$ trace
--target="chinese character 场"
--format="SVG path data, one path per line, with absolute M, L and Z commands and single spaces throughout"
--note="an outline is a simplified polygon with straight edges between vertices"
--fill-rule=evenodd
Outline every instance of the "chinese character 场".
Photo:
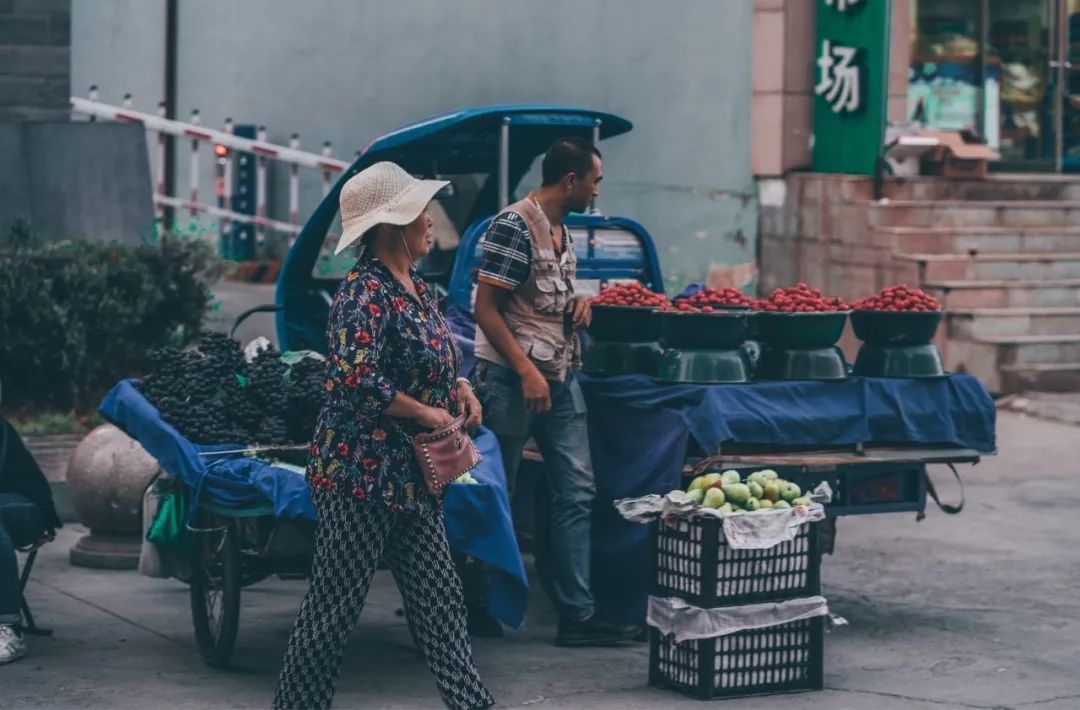
M 833 7 L 840 12 L 844 12 L 851 7 L 859 3 L 861 0 L 825 0 L 825 4 L 828 6 Z
M 855 61 L 858 52 L 857 48 L 835 45 L 824 39 L 821 53 L 816 63 L 820 70 L 820 81 L 815 87 L 815 95 L 823 95 L 835 113 L 854 112 L 861 107 L 860 85 L 860 76 L 861 68 Z

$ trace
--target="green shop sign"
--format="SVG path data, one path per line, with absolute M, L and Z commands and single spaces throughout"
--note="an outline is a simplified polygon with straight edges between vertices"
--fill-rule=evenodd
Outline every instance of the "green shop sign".
M 814 122 L 813 135 L 813 170 L 819 172 L 873 175 L 883 141 L 887 112 L 889 44 L 889 29 L 891 21 L 891 0 L 817 0 L 817 40 L 815 52 Z

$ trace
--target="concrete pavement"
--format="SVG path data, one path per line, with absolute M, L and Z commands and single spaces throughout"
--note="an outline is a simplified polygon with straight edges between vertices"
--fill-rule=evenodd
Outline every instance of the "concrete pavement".
M 1080 503 L 1080 429 L 1004 412 L 999 421 L 1000 455 L 964 471 L 968 505 L 959 516 L 946 516 L 932 508 L 919 524 L 911 513 L 841 519 L 836 554 L 824 560 L 824 591 L 833 610 L 851 623 L 826 637 L 826 691 L 732 701 L 723 706 L 755 710 L 794 709 L 940 710 L 944 708 L 1023 708 L 1061 710 L 1080 708 L 1080 571 L 1075 562 L 1080 533 L 1073 526 Z M 57 543 L 45 550 L 29 589 L 38 622 L 57 629 L 52 639 L 33 639 L 30 657 L 0 669 L 0 708 L 232 708 L 267 707 L 304 582 L 267 581 L 245 590 L 235 669 L 222 672 L 203 667 L 195 653 L 186 586 L 175 581 L 143 578 L 134 573 L 85 570 L 69 566 L 66 555 L 78 532 L 67 528 Z M 698 702 L 646 686 L 647 646 L 605 650 L 565 650 L 550 645 L 555 619 L 548 601 L 537 593 L 531 604 L 528 631 L 499 640 L 478 640 L 474 647 L 481 672 L 501 705 L 546 708 L 633 708 L 702 707 Z M 438 708 L 435 687 L 411 642 L 403 620 L 395 615 L 399 597 L 388 574 L 380 573 L 347 652 L 335 708 Z M 955 489 L 943 472 L 934 474 L 944 498 L 955 499 Z

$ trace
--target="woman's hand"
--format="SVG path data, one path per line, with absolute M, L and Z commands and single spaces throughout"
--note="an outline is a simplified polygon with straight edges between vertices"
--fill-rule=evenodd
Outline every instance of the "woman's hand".
M 465 428 L 471 432 L 480 426 L 482 422 L 482 407 L 472 388 L 470 383 L 466 380 L 458 380 L 456 384 L 457 400 L 459 404 L 460 411 L 466 416 L 465 424 Z
M 451 424 L 455 419 L 448 410 L 423 405 L 423 407 L 415 419 L 418 423 L 427 428 L 434 430 Z

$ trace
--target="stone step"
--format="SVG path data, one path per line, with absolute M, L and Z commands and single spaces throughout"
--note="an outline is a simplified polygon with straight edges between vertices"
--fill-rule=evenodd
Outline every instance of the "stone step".
M 953 372 L 967 372 L 978 378 L 993 394 L 1007 394 L 1027 389 L 1047 389 L 1057 391 L 1080 391 L 1080 371 L 1075 367 L 1080 361 L 1080 336 L 1004 336 L 969 339 L 950 339 L 940 344 L 946 369 Z
M 931 227 L 960 226 L 980 226 L 993 227 L 1016 226 L 1047 226 L 1080 223 L 1080 200 L 1000 200 L 984 202 L 965 200 L 882 200 L 870 203 L 869 223 L 871 227 L 888 226 Z
M 976 341 L 999 347 L 999 361 L 1001 365 L 1054 365 L 1080 361 L 1080 335 L 1071 334 L 1067 335 L 1016 335 L 977 337 Z
M 1004 365 L 1001 370 L 1001 388 L 1004 393 L 1012 393 L 1038 391 L 1047 392 L 1080 392 L 1080 361 L 1075 362 L 1031 365 Z
M 1080 250 L 1080 227 L 1059 225 L 1038 227 L 978 227 L 964 226 L 942 227 L 902 227 L 888 226 L 874 228 L 872 236 L 872 242 L 901 253 L 1000 253 L 1066 252 Z
M 946 313 L 944 331 L 949 338 L 973 339 L 997 336 L 1038 335 L 1066 335 L 1080 333 L 1080 306 L 1051 308 L 987 308 L 957 309 Z
M 942 302 L 945 310 L 981 308 L 1038 307 L 1063 307 L 1080 306 L 1080 278 L 1075 279 L 1007 280 L 955 280 L 929 281 L 923 284 L 923 288 L 938 297 Z
M 884 186 L 883 196 L 895 200 L 955 200 L 978 201 L 1025 200 L 1047 201 L 1052 200 L 1080 200 L 1080 180 L 1074 176 L 992 173 L 984 180 L 944 180 L 939 178 L 927 177 L 887 180 Z
M 1071 279 L 1080 278 L 1080 252 L 1053 252 L 1013 253 L 1002 252 L 998 253 L 952 254 L 896 254 L 897 259 L 918 264 L 920 280 L 932 281 L 965 280 L 1013 280 Z

